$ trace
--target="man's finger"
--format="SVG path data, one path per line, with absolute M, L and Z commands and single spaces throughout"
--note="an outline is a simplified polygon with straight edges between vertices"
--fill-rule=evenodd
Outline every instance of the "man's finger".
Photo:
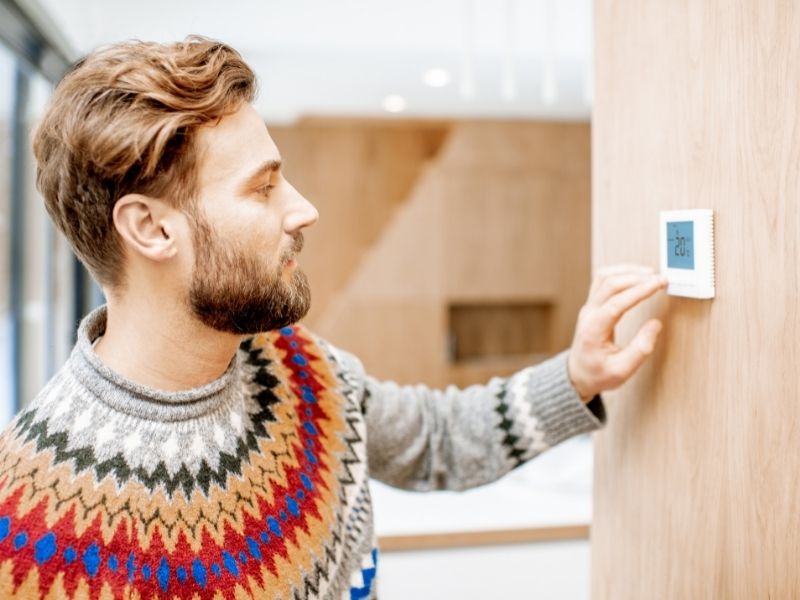
M 645 282 L 654 276 L 652 274 L 642 273 L 629 273 L 607 277 L 590 296 L 587 303 L 592 306 L 599 307 L 606 303 L 611 297 L 636 285 Z
M 613 296 L 603 304 L 598 311 L 598 326 L 607 330 L 612 329 L 624 314 L 629 310 L 647 298 L 666 287 L 666 280 L 662 278 L 653 278 L 647 280 Z
M 640 367 L 643 362 L 653 351 L 659 334 L 663 326 L 660 320 L 651 319 L 642 326 L 628 345 L 615 354 L 609 357 L 607 365 L 610 371 L 620 383 L 624 382 Z
M 654 268 L 645 265 L 629 264 L 618 264 L 616 265 L 612 265 L 599 268 L 596 274 L 598 276 L 605 276 L 628 272 L 653 272 Z
M 654 273 L 654 269 L 643 265 L 623 264 L 603 267 L 597 270 L 593 279 L 590 291 L 590 296 L 594 293 L 599 285 L 607 278 L 615 275 L 628 274 L 643 274 Z

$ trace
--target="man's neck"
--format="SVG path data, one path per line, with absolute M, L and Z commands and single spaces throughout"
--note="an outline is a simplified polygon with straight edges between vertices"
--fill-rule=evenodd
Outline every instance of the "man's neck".
M 217 379 L 225 372 L 242 340 L 242 336 L 218 331 L 204 325 L 181 307 L 166 309 L 158 302 L 145 300 L 134 303 L 127 301 L 108 303 L 106 330 L 99 342 L 94 346 L 94 351 L 103 363 L 118 374 L 136 383 L 164 391 L 180 391 L 200 387 Z

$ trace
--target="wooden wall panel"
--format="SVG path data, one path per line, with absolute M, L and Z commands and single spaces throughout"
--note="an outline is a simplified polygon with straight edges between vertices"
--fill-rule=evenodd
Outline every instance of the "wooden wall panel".
M 398 209 L 391 224 L 377 243 L 363 258 L 357 270 L 315 325 L 319 333 L 339 346 L 356 354 L 363 362 L 368 372 L 379 377 L 405 382 L 427 382 L 433 385 L 441 385 L 446 355 L 444 336 L 446 325 L 443 279 L 443 203 L 439 200 L 443 185 L 440 175 L 426 171 L 405 205 Z
M 558 265 L 551 253 L 557 241 L 549 226 L 560 209 L 557 202 L 558 183 L 532 174 L 474 171 L 465 169 L 461 172 L 447 171 L 444 194 L 446 218 L 445 222 L 446 262 L 444 275 L 446 292 L 449 298 L 462 300 L 497 299 L 526 299 L 533 295 L 554 297 L 558 295 L 557 280 Z
M 590 275 L 590 127 L 584 123 L 533 122 L 469 122 L 461 124 L 450 134 L 436 162 L 446 181 L 446 270 L 448 299 L 530 299 L 538 296 L 551 298 L 553 302 L 551 353 L 567 347 L 571 341 L 578 312 L 586 297 Z M 512 367 L 524 363 L 518 360 Z
M 800 122 L 800 6 L 794 3 L 701 1 L 683 3 L 600 0 L 595 3 L 596 87 L 593 121 L 593 267 L 627 261 L 658 266 L 658 211 L 672 209 L 711 207 L 716 212 L 717 297 L 711 301 L 662 296 L 638 308 L 618 326 L 618 339 L 625 343 L 648 317 L 661 316 L 666 324 L 655 353 L 631 381 L 607 397 L 609 425 L 595 437 L 594 521 L 592 525 L 594 600 L 656 598 L 800 598 L 800 491 L 796 474 L 800 469 L 800 219 Z
M 313 283 L 313 300 L 308 322 L 312 324 L 324 313 L 329 302 L 348 280 L 361 259 L 377 241 L 393 217 L 394 211 L 406 201 L 428 161 L 436 156 L 448 132 L 448 125 L 437 122 L 408 122 L 400 126 L 394 121 L 307 118 L 295 125 L 268 128 L 284 159 L 284 172 L 289 181 L 316 206 L 320 214 L 320 220 L 306 236 L 306 247 L 301 258 L 303 268 Z
M 407 383 L 425 382 L 435 386 L 445 386 L 442 367 L 446 359 L 446 350 L 441 333 L 446 328 L 446 315 L 441 303 L 429 299 L 391 301 L 349 297 L 346 308 L 341 312 L 337 312 L 339 319 L 324 323 L 318 331 L 338 346 L 355 353 L 363 363 L 368 373 L 377 377 Z
M 372 375 L 407 383 L 424 382 L 438 387 L 451 383 L 462 385 L 485 381 L 492 375 L 506 375 L 546 357 L 528 355 L 459 363 L 450 361 L 447 316 L 449 303 L 476 302 L 553 302 L 549 355 L 569 346 L 578 311 L 589 286 L 589 127 L 586 123 L 453 123 L 439 153 L 424 165 L 404 204 L 396 209 L 389 224 L 321 314 L 311 323 L 319 333 L 360 356 Z M 346 243 L 348 228 L 344 225 L 338 238 Z
M 589 149 L 590 129 L 585 122 L 572 123 L 535 121 L 471 121 L 459 123 L 442 149 L 439 163 L 444 166 L 465 169 L 483 168 L 487 170 L 521 171 L 529 173 L 540 173 L 543 177 L 556 176 L 563 180 L 583 178 L 588 174 L 592 165 Z

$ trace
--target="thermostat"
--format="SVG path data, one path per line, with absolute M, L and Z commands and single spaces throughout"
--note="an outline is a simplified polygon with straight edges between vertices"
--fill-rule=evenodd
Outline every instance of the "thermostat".
M 705 299 L 715 297 L 714 229 L 713 218 L 713 209 L 695 209 L 691 210 L 662 211 L 660 215 L 660 272 L 668 278 L 668 295 Z

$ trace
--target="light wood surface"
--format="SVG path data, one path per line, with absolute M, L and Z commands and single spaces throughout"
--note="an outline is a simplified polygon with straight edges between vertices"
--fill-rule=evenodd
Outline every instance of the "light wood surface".
M 661 316 L 666 324 L 656 352 L 636 376 L 617 392 L 607 394 L 609 425 L 595 437 L 592 594 L 593 599 L 786 599 L 800 597 L 800 487 L 796 484 L 800 465 L 800 210 L 800 139 L 798 135 L 800 70 L 800 4 L 763 2 L 598 0 L 595 4 L 596 84 L 593 130 L 593 267 L 627 261 L 658 267 L 658 211 L 702 207 L 715 209 L 717 297 L 709 301 L 660 296 L 625 317 L 616 333 L 623 344 L 648 317 Z
M 505 302 L 495 303 L 486 301 L 477 303 L 450 303 L 448 314 L 450 341 L 450 356 L 457 361 L 472 361 L 500 357 L 549 352 L 551 345 L 550 336 L 551 306 L 549 302 L 542 303 L 524 302 L 517 303 Z
M 590 280 L 589 126 L 585 123 L 467 122 L 451 124 L 438 152 L 417 168 L 417 177 L 404 200 L 387 214 L 388 221 L 373 244 L 361 253 L 348 277 L 341 277 L 338 289 L 322 309 L 310 317 L 308 323 L 332 342 L 360 356 L 371 375 L 404 383 L 426 383 L 433 386 L 464 385 L 487 381 L 487 375 L 507 375 L 530 364 L 528 357 L 457 364 L 449 359 L 448 307 L 452 303 L 535 303 L 544 299 L 551 304 L 547 355 L 565 349 L 571 341 L 577 313 L 585 299 Z M 360 224 L 341 219 L 335 234 L 339 244 L 351 244 L 351 232 Z M 308 265 L 324 259 L 309 247 L 304 259 Z
M 443 533 L 439 534 L 385 536 L 379 537 L 379 546 L 382 553 L 391 552 L 429 550 L 436 549 L 470 547 L 488 545 L 502 545 L 520 543 L 529 543 L 581 539 L 587 539 L 589 535 L 589 525 L 572 525 L 568 526 L 499 530 Z
M 327 310 L 329 302 L 353 274 L 363 256 L 375 244 L 391 221 L 397 208 L 406 201 L 427 162 L 438 153 L 448 131 L 447 125 L 437 122 L 413 122 L 400 127 L 390 121 L 370 120 L 302 119 L 297 125 L 268 128 L 284 159 L 284 173 L 291 183 L 318 208 L 320 220 L 306 235 L 306 247 L 299 259 L 312 284 L 313 302 L 307 321 L 312 324 Z

